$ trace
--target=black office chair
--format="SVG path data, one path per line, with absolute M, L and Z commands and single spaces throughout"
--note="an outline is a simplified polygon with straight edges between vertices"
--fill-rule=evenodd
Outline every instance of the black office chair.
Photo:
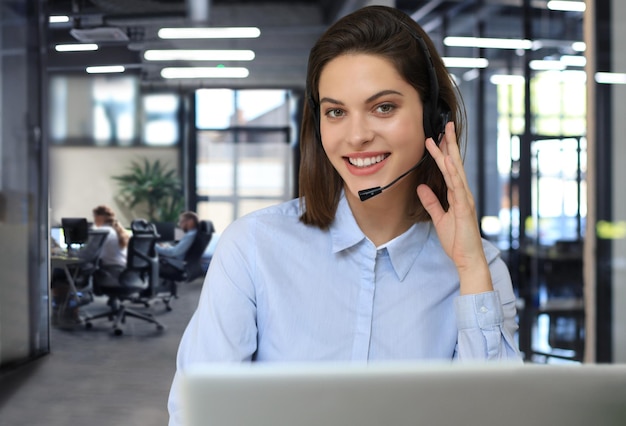
M 133 302 L 141 295 L 146 298 L 152 297 L 159 278 L 159 269 L 158 256 L 154 249 L 158 235 L 153 225 L 141 218 L 130 223 L 133 234 L 129 241 L 127 252 L 127 265 L 116 280 L 101 269 L 95 272 L 93 278 L 93 286 L 95 295 L 108 295 L 107 305 L 111 308 L 105 312 L 85 318 L 85 324 L 88 329 L 92 327 L 91 321 L 98 318 L 107 317 L 112 321 L 114 334 L 119 336 L 123 334 L 120 324 L 125 322 L 127 316 L 139 319 L 155 324 L 158 330 L 163 330 L 164 326 L 149 313 L 140 312 L 127 307 L 125 302 Z
M 161 279 L 158 292 L 168 311 L 172 309 L 170 304 L 171 298 L 177 298 L 177 287 L 179 282 L 190 282 L 205 275 L 206 270 L 202 263 L 202 257 L 212 238 L 214 231 L 214 226 L 211 220 L 201 220 L 198 224 L 197 232 L 195 237 L 183 260 L 179 262 L 172 262 L 164 263 L 162 261 L 159 274 Z

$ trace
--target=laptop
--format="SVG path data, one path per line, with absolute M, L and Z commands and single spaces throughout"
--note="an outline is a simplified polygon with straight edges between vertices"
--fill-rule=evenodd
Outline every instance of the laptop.
M 183 408 L 187 426 L 475 426 L 561 426 L 626 426 L 626 365 L 583 365 L 439 364 L 396 363 L 392 364 L 259 364 L 202 365 L 188 370 L 184 376 L 181 389 L 185 404 Z

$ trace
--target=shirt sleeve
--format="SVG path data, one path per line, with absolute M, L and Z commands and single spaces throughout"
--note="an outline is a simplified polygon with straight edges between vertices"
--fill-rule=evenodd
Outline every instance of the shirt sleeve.
M 516 319 L 516 297 L 513 291 L 509 272 L 503 261 L 498 257 L 490 266 L 494 291 L 477 294 L 459 296 L 455 301 L 455 308 L 458 330 L 458 338 L 455 356 L 459 361 L 476 360 L 506 360 L 516 362 L 521 362 L 521 357 L 514 337 L 518 327 Z
M 170 246 L 164 246 L 156 245 L 155 249 L 159 255 L 174 258 L 183 259 L 185 254 L 192 244 L 195 238 L 196 232 L 188 231 L 181 239 L 177 244 Z

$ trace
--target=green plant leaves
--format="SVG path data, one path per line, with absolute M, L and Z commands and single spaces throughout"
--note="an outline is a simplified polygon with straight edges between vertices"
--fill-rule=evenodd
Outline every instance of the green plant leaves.
M 158 160 L 152 162 L 144 158 L 143 162 L 133 161 L 129 168 L 128 173 L 111 177 L 119 183 L 119 196 L 134 213 L 136 209 L 143 208 L 150 221 L 157 222 L 175 222 L 184 206 L 184 196 L 181 181 L 177 174 L 176 170 L 169 168 Z

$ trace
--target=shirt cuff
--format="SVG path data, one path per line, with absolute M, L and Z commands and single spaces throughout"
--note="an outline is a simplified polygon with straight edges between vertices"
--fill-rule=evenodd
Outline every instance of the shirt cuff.
M 458 296 L 455 300 L 455 308 L 457 320 L 457 325 L 459 330 L 475 328 L 483 329 L 492 329 L 503 325 L 503 311 L 498 292 L 496 291 L 491 291 L 482 293 Z

